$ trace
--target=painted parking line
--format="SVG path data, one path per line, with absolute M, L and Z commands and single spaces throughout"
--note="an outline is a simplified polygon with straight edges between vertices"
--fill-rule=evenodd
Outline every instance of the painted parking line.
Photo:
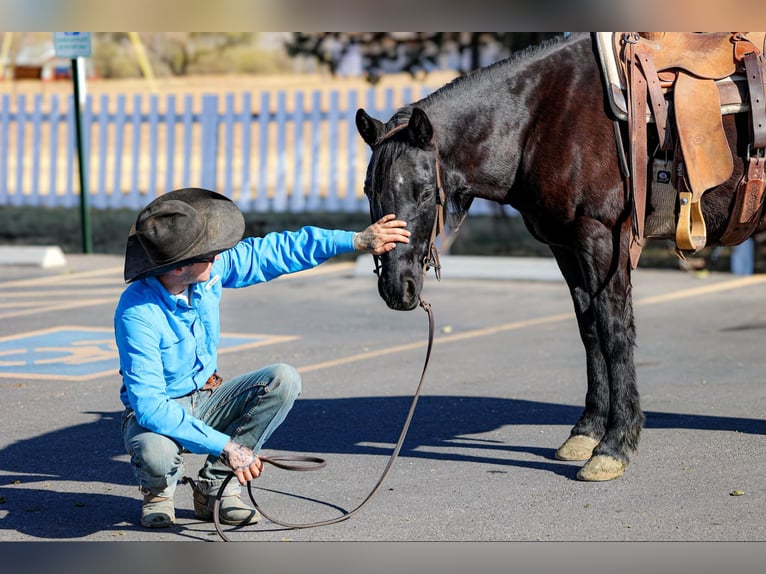
M 86 282 L 90 284 L 103 281 L 105 277 L 108 278 L 110 283 L 121 284 L 122 268 L 118 267 L 111 267 L 101 269 L 40 277 L 35 278 L 4 281 L 0 281 L 0 290 L 23 287 L 43 287 L 47 285 L 55 286 L 70 285 L 80 285 Z M 117 281 L 112 281 L 112 279 L 117 279 Z
M 86 380 L 112 375 L 117 376 L 119 365 L 117 350 L 112 329 L 80 326 L 63 326 L 0 338 L 0 377 L 18 379 L 50 379 L 63 381 Z M 219 354 L 228 353 L 261 346 L 297 340 L 298 336 L 288 336 L 261 334 L 222 334 L 219 347 Z
M 690 299 L 714 293 L 724 292 L 766 283 L 766 274 L 758 274 L 671 292 L 654 296 L 638 298 L 634 301 L 634 306 L 639 307 L 666 303 L 683 299 Z M 574 311 L 557 314 L 480 328 L 450 335 L 437 335 L 434 339 L 434 345 L 439 345 L 495 335 L 504 332 L 553 323 L 575 320 Z M 427 340 L 413 342 L 365 352 L 298 367 L 300 374 L 329 368 L 333 368 L 353 363 L 423 348 L 427 346 Z
M 117 374 L 119 362 L 112 328 L 61 326 L 42 330 L 26 332 L 0 338 L 0 378 L 31 380 L 88 380 Z M 102 269 L 56 276 L 0 282 L 0 320 L 116 303 L 125 286 L 112 280 L 121 276 L 122 267 L 110 267 Z M 299 336 L 286 336 L 256 333 L 240 334 L 223 333 L 219 345 L 219 355 L 252 348 L 297 340 Z M 337 263 L 278 278 L 287 281 L 302 275 L 318 275 L 346 272 L 353 267 L 354 263 Z

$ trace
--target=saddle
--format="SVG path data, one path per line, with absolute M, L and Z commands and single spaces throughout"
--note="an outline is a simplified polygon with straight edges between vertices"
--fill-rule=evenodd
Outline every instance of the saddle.
M 652 213 L 664 221 L 675 220 L 675 230 L 667 237 L 668 229 L 649 229 L 645 236 L 674 238 L 678 253 L 695 252 L 707 245 L 707 235 L 700 202 L 706 191 L 727 181 L 733 173 L 733 155 L 738 151 L 730 149 L 723 125 L 723 115 L 748 112 L 750 120 L 750 137 L 744 159 L 745 171 L 738 184 L 729 222 L 720 243 L 724 245 L 736 245 L 749 237 L 759 224 L 764 203 L 766 143 L 766 73 L 764 66 L 765 32 L 732 33 L 728 32 L 697 33 L 683 32 L 596 32 L 596 45 L 606 83 L 609 103 L 617 119 L 627 123 L 629 139 L 629 181 L 634 200 L 633 236 L 631 243 L 631 265 L 636 267 L 645 235 L 648 162 L 648 124 L 654 124 L 659 143 L 651 155 L 654 161 L 660 161 L 663 153 L 670 169 L 654 169 L 653 174 L 663 176 L 652 181 Z M 669 190 L 673 197 L 661 196 Z

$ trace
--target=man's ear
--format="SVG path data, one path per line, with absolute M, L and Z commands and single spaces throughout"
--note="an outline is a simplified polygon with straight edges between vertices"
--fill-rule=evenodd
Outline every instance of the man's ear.
M 189 266 L 190 265 L 183 265 L 185 266 L 177 267 L 169 271 L 168 273 L 175 277 L 179 277 L 183 275 L 186 271 Z

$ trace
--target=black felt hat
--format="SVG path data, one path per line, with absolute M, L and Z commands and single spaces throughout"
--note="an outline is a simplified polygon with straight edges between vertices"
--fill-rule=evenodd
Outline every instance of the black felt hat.
M 244 217 L 234 202 L 221 194 L 200 188 L 184 188 L 167 193 L 157 198 L 141 210 L 129 233 L 125 255 L 124 278 L 127 283 L 147 276 L 160 274 L 200 259 L 209 258 L 234 246 L 244 235 Z

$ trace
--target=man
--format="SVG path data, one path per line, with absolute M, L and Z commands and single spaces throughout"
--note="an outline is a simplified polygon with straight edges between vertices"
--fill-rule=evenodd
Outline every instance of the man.
M 224 524 L 241 525 L 256 523 L 261 516 L 241 500 L 241 486 L 260 475 L 263 466 L 256 453 L 285 418 L 302 388 L 298 371 L 286 364 L 274 364 L 224 381 L 217 373 L 217 346 L 220 338 L 219 305 L 223 289 L 244 287 L 315 266 L 338 254 L 360 250 L 380 255 L 409 240 L 406 223 L 389 214 L 359 233 L 306 226 L 299 230 L 242 239 L 245 219 L 235 204 L 221 194 L 198 188 L 185 188 L 162 195 L 140 211 L 128 237 L 123 278 L 129 284 L 121 296 L 114 315 L 115 336 L 120 360 L 123 439 L 143 498 L 140 523 L 146 528 L 170 527 L 175 521 L 173 497 L 178 480 L 183 476 L 183 452 L 208 454 L 195 485 L 194 510 L 197 517 L 212 521 L 214 501 L 225 478 L 233 470 L 239 482 L 230 481 L 220 501 L 220 519 Z

